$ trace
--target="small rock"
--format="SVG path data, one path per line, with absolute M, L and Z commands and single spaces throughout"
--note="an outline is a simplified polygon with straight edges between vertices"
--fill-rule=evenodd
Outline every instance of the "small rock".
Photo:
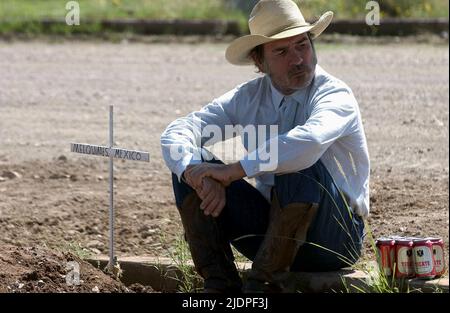
M 158 232 L 158 230 L 154 229 L 148 229 L 148 230 L 141 232 L 141 238 L 145 239 Z
M 58 157 L 58 160 L 61 161 L 66 162 L 68 160 L 66 156 L 64 155 L 62 155 Z
M 38 225 L 34 225 L 31 230 L 33 234 L 41 233 L 42 231 L 40 227 Z
M 100 291 L 98 287 L 99 286 L 95 286 L 92 288 L 92 292 L 97 293 L 101 292 Z
M 40 287 L 43 287 L 45 284 L 43 280 L 38 280 L 37 284 L 39 288 Z
M 89 241 L 86 246 L 89 248 L 94 248 L 98 249 L 103 247 L 103 243 L 97 240 L 91 240 L 93 241 Z
M 164 218 L 160 220 L 160 225 L 170 224 L 171 222 L 171 220 L 167 218 Z
M 18 179 L 22 178 L 22 175 L 15 171 L 4 171 L 2 175 L 0 176 L 5 177 L 11 179 L 13 179 L 18 178 Z
M 130 289 L 136 293 L 144 293 L 151 290 L 151 288 L 149 289 L 148 290 L 147 286 L 144 286 L 138 283 L 135 283 L 131 285 L 130 284 L 129 289 Z
M 75 196 L 75 197 L 72 198 L 73 201 L 78 202 L 83 202 L 81 198 L 80 200 L 80 198 Z
M 90 227 L 92 226 L 87 225 L 84 229 L 88 235 L 97 234 L 99 233 L 99 230 L 97 226 Z
M 445 124 L 436 117 L 435 116 L 433 121 L 437 126 L 442 127 L 445 125 Z
M 126 228 L 122 229 L 119 231 L 119 235 L 122 236 L 131 234 L 133 232 L 129 229 Z
M 89 248 L 89 249 L 92 253 L 96 255 L 100 255 L 102 253 L 99 249 L 95 248 Z
M 48 177 L 51 179 L 65 179 L 70 177 L 70 175 L 60 174 L 53 174 Z
M 141 226 L 138 230 L 138 232 L 146 232 L 148 230 L 148 226 Z
M 1 176 L 0 176 L 0 182 L 3 182 L 7 180 L 3 177 Z
M 18 289 L 19 289 L 23 288 L 24 284 L 25 283 L 19 283 L 18 285 Z

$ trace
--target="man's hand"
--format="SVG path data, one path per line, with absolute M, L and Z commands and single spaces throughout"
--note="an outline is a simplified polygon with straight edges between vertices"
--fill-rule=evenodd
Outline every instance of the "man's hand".
M 219 216 L 226 203 L 225 188 L 234 181 L 245 177 L 245 172 L 239 162 L 228 165 L 222 164 L 216 164 L 204 162 L 204 163 L 193 165 L 188 165 L 183 175 L 186 181 L 197 193 L 202 200 L 201 207 L 205 215 L 211 215 L 215 217 Z
M 245 173 L 239 161 L 230 165 L 210 163 L 205 162 L 197 165 L 188 166 L 184 174 L 187 181 L 195 190 L 196 186 L 200 187 L 202 183 L 203 177 L 210 177 L 217 181 L 219 181 L 223 186 L 227 186 L 233 182 L 244 177 L 245 177 Z
M 225 187 L 220 183 L 209 177 L 204 177 L 201 190 L 196 190 L 198 195 L 202 200 L 200 207 L 203 211 L 205 215 L 211 215 L 214 217 L 218 217 L 222 211 L 226 204 L 226 200 Z
M 188 165 L 185 170 L 183 174 L 183 176 L 187 184 L 197 191 L 199 191 L 202 189 L 202 185 L 203 183 L 201 179 L 198 179 L 192 175 L 192 169 L 195 167 L 200 165 L 201 164 L 197 164 L 193 165 Z

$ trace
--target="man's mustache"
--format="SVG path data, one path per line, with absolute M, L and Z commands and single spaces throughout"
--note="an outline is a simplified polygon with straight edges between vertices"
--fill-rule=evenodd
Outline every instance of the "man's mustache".
M 293 76 L 299 74 L 303 72 L 307 72 L 310 71 L 310 67 L 305 65 L 297 65 L 288 71 L 288 75 L 291 76 Z

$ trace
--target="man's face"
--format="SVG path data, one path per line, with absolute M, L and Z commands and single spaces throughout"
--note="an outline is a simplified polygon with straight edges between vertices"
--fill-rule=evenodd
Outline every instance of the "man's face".
M 290 94 L 309 85 L 312 81 L 314 77 L 315 67 L 317 63 L 317 59 L 311 42 L 307 34 L 301 34 L 296 36 L 278 40 L 263 45 L 264 53 L 263 63 L 259 66 L 262 71 L 270 76 L 273 84 L 279 91 L 286 95 Z

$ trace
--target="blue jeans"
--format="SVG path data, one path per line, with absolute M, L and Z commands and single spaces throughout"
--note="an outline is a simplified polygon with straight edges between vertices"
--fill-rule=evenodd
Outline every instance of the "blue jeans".
M 354 264 L 360 256 L 362 246 L 364 226 L 363 220 L 346 206 L 341 194 L 322 162 L 318 162 L 309 168 L 298 172 L 275 176 L 275 184 L 272 191 L 277 193 L 281 208 L 291 203 L 318 203 L 319 207 L 316 215 L 307 233 L 306 243 L 301 246 L 291 267 L 291 271 L 332 271 Z M 269 224 L 270 203 L 251 185 L 242 179 L 231 183 L 226 189 L 226 205 L 221 214 L 216 219 L 218 225 L 228 241 L 241 253 L 250 260 L 254 259 L 261 244 Z M 174 192 L 177 206 L 179 209 L 185 197 L 194 191 L 190 186 L 183 182 L 179 182 L 176 175 L 172 174 Z M 213 163 L 223 163 L 217 160 L 212 160 Z

